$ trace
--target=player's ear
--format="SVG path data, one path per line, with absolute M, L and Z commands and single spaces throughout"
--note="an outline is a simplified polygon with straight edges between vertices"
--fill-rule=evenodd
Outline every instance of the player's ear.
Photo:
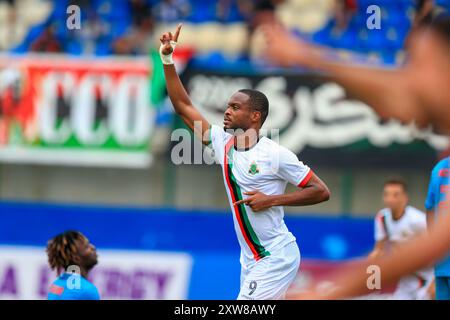
M 252 122 L 258 122 L 262 119 L 261 118 L 262 115 L 260 111 L 253 111 L 252 114 L 251 118 Z

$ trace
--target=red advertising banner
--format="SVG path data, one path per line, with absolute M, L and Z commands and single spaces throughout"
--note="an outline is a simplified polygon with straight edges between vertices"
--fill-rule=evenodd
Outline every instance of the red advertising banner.
M 110 58 L 82 59 L 48 55 L 28 55 L 23 57 L 11 56 L 0 56 L 0 161 L 18 163 L 33 163 L 125 167 L 146 167 L 150 165 L 151 157 L 149 141 L 155 124 L 155 111 L 149 99 L 150 76 L 152 69 L 150 58 Z

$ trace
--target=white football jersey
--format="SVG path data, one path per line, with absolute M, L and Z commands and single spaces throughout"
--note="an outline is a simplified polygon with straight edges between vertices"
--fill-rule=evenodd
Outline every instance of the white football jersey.
M 281 248 L 296 239 L 284 224 L 284 208 L 280 206 L 272 207 L 266 210 L 254 213 L 248 205 L 244 204 L 234 206 L 235 202 L 249 197 L 243 192 L 258 191 L 268 195 L 277 195 L 284 194 L 288 182 L 300 187 L 305 186 L 313 174 L 310 168 L 299 161 L 295 154 L 266 137 L 261 137 L 253 147 L 245 151 L 234 149 L 234 137 L 218 126 L 211 125 L 211 147 L 217 162 L 221 164 L 224 181 L 233 215 L 234 224 L 241 250 L 241 264 L 246 267 Z
M 423 212 L 411 206 L 407 206 L 403 215 L 400 219 L 396 220 L 393 219 L 392 211 L 387 208 L 380 210 L 377 214 L 375 220 L 375 241 L 389 240 L 392 243 L 400 243 L 408 240 L 412 237 L 426 231 L 427 230 L 426 213 Z M 416 299 L 416 296 L 420 295 L 423 289 L 427 287 L 429 282 L 433 277 L 433 267 L 427 267 L 414 272 L 413 274 L 402 277 L 394 294 L 394 298 L 407 299 Z
M 394 220 L 391 210 L 388 208 L 384 208 L 377 213 L 375 220 L 375 241 L 387 240 L 394 242 L 400 242 L 408 240 L 413 236 L 423 232 L 427 229 L 426 217 L 425 213 L 411 206 L 407 206 L 403 215 L 400 219 Z

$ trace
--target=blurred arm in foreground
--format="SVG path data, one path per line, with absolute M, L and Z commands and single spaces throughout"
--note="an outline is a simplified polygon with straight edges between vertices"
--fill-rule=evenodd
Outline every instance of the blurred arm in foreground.
M 322 71 L 334 81 L 343 86 L 353 98 L 363 101 L 376 111 L 383 119 L 394 118 L 405 123 L 413 122 L 422 127 L 433 124 L 438 131 L 450 133 L 450 91 L 448 85 L 450 81 L 450 17 L 442 17 L 430 26 L 419 28 L 412 33 L 408 54 L 408 61 L 404 66 L 391 70 L 360 65 L 348 62 L 340 62 L 334 58 L 336 51 L 309 44 L 293 36 L 281 27 L 277 25 L 265 26 L 264 31 L 268 44 L 265 53 L 272 62 L 278 65 L 288 67 L 300 66 Z
M 419 126 L 433 125 L 438 131 L 450 134 L 450 17 L 446 16 L 438 19 L 431 25 L 414 31 L 411 35 L 408 60 L 404 66 L 394 70 L 389 70 L 359 66 L 355 64 L 337 62 L 329 56 L 334 52 L 298 40 L 278 26 L 271 26 L 265 29 L 268 45 L 266 54 L 274 63 L 284 66 L 301 66 L 321 70 L 346 89 L 356 98 L 368 104 L 383 118 L 393 118 L 405 122 L 415 121 Z M 365 294 L 369 292 L 367 284 L 368 275 L 367 270 L 373 264 L 381 269 L 381 282 L 383 286 L 395 282 L 403 275 L 409 274 L 442 258 L 450 251 L 450 213 L 450 195 L 447 195 L 446 205 L 441 207 L 439 213 L 439 222 L 430 227 L 429 231 L 410 241 L 397 247 L 396 254 L 392 256 L 380 256 L 370 260 L 361 261 L 343 270 L 334 279 L 335 288 L 325 293 L 314 292 L 297 296 L 296 298 L 329 299 L 341 299 Z

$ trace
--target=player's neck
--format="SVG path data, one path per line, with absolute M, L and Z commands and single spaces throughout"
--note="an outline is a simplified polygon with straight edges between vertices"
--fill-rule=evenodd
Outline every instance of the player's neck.
M 402 207 L 402 208 L 395 210 L 391 209 L 392 213 L 392 216 L 394 220 L 398 220 L 402 218 L 402 217 L 405 213 L 406 207 Z
M 86 279 L 88 278 L 88 275 L 89 271 L 83 268 L 80 268 L 80 275 Z M 73 273 L 66 271 L 63 269 L 62 269 L 58 272 L 58 276 L 63 276 L 61 275 L 69 274 L 69 275 L 73 274 Z
M 88 278 L 88 276 L 89 270 L 84 269 L 86 268 L 81 267 L 80 270 L 80 275 L 86 279 Z
M 260 139 L 259 134 L 259 130 L 252 128 L 250 128 L 241 134 L 234 137 L 234 148 L 239 151 L 247 151 L 254 147 L 259 141 Z

